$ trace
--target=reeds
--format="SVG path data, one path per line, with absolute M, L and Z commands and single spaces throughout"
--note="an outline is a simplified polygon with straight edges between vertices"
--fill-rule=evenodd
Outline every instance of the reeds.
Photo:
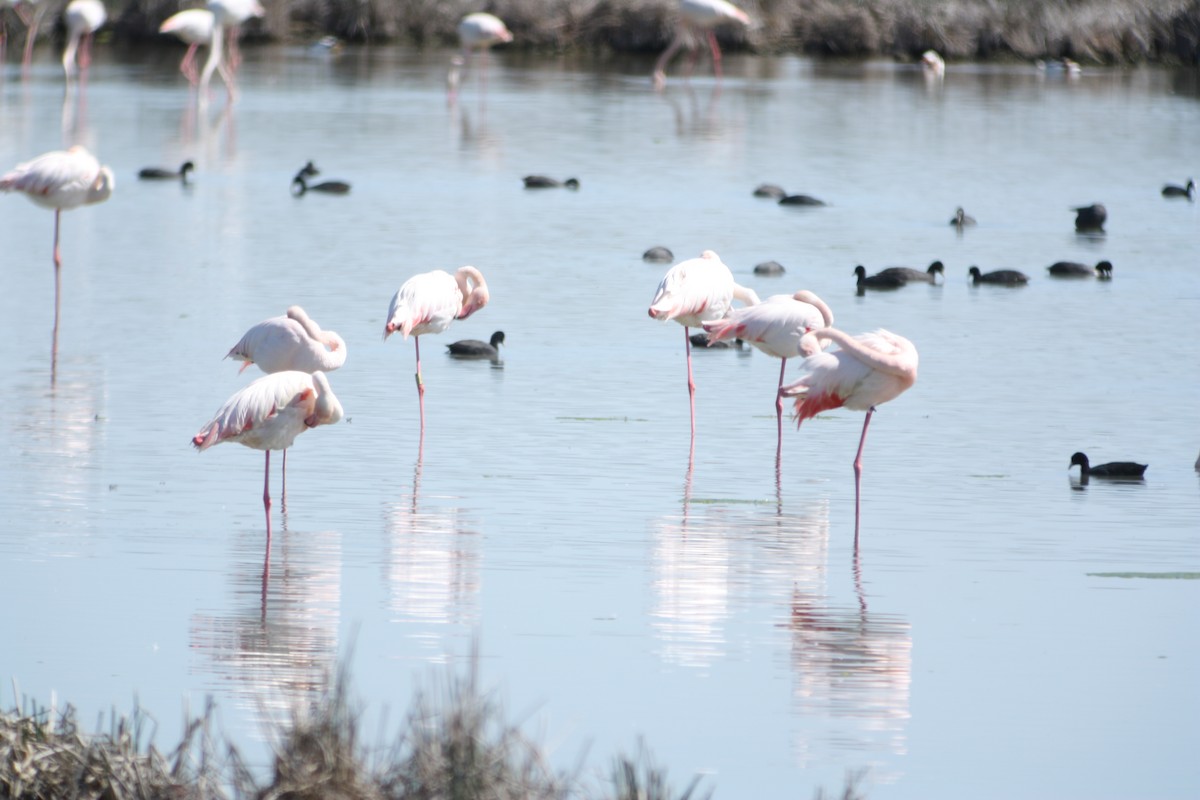
M 1200 64 L 1200 0 L 979 0 L 740 0 L 739 4 L 756 20 L 749 30 L 726 26 L 717 31 L 724 47 L 763 53 L 795 53 L 848 57 L 885 56 L 916 59 L 925 49 L 934 49 L 951 59 L 990 60 L 1070 57 L 1079 61 L 1111 64 L 1150 62 Z M 585 51 L 599 54 L 650 53 L 664 49 L 675 31 L 677 0 L 320 0 L 285 0 L 269 4 L 268 17 L 245 25 L 248 37 L 285 40 L 331 34 L 350 41 L 435 46 L 455 46 L 457 23 L 465 13 L 486 9 L 502 17 L 516 37 L 509 48 L 556 52 Z M 179 0 L 132 0 L 110 11 L 116 38 L 163 41 L 156 32 L 158 23 L 181 7 Z

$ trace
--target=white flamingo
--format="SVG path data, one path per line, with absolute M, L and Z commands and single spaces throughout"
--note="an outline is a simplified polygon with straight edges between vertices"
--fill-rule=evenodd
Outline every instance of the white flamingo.
M 805 335 L 813 331 L 833 325 L 833 313 L 827 304 L 811 291 L 802 290 L 790 295 L 773 295 L 760 304 L 737 309 L 725 318 L 702 324 L 712 343 L 736 337 L 749 342 L 759 350 L 782 360 L 776 394 L 777 431 L 778 437 L 777 452 L 781 452 L 783 403 L 782 390 L 788 358 L 807 357 L 828 344 L 828 339 L 821 342 Z
M 86 73 L 91 61 L 91 42 L 94 32 L 104 25 L 107 18 L 107 13 L 101 0 L 71 0 L 64 12 L 64 20 L 68 36 L 62 59 L 64 71 L 68 84 L 78 72 Z
M 837 351 L 823 352 L 815 341 L 805 345 L 817 349 L 801 365 L 807 374 L 780 390 L 784 397 L 796 397 L 794 408 L 798 424 L 825 410 L 843 407 L 853 410 L 866 410 L 866 415 L 854 464 L 856 497 L 856 542 L 860 514 L 861 458 L 869 423 L 877 405 L 893 400 L 916 383 L 919 354 L 910 340 L 882 329 L 856 336 L 828 327 L 805 335 L 811 339 L 828 339 L 840 346 Z
M 479 52 L 481 81 L 486 87 L 486 74 L 488 59 L 488 51 L 493 45 L 511 42 L 514 38 L 502 20 L 490 13 L 478 12 L 466 15 L 460 22 L 457 31 L 462 52 L 452 58 L 452 66 L 447 78 L 448 93 L 451 103 L 456 96 L 463 68 L 469 65 L 473 53 Z
M 200 98 L 206 97 L 213 71 L 219 71 L 225 83 L 231 101 L 235 100 L 237 95 L 234 79 L 234 73 L 240 60 L 237 43 L 241 25 L 250 18 L 264 16 L 265 12 L 258 0 L 208 0 L 207 8 L 213 15 L 214 24 L 209 55 L 202 72 L 199 84 Z M 226 37 L 228 40 L 228 64 L 224 53 Z
M 0 177 L 0 191 L 17 191 L 25 193 L 35 204 L 55 210 L 53 257 L 55 276 L 55 306 L 52 348 L 51 376 L 54 381 L 56 367 L 61 286 L 60 219 L 62 211 L 107 200 L 113 192 L 115 181 L 111 168 L 101 165 L 93 155 L 80 145 L 65 151 L 51 151 L 22 164 Z
M 416 355 L 416 381 L 419 399 L 422 442 L 424 431 L 424 410 L 423 399 L 425 390 L 421 374 L 419 347 L 419 339 L 423 334 L 444 332 L 455 319 L 465 319 L 486 305 L 490 298 L 489 290 L 481 272 L 473 266 L 464 266 L 457 269 L 453 275 L 440 269 L 416 275 L 404 282 L 391 300 L 384 332 L 385 341 L 392 333 L 400 332 L 405 339 L 413 335 Z
M 286 450 L 301 433 L 310 428 L 338 422 L 343 418 L 343 409 L 323 372 L 308 373 L 297 371 L 286 371 L 267 375 L 254 381 L 231 396 L 191 440 L 199 452 L 226 441 L 265 451 L 264 485 L 263 496 L 269 549 L 271 531 L 270 523 L 269 463 L 271 450 Z
M 172 34 L 188 45 L 186 52 L 179 66 L 181 72 L 192 85 L 197 85 L 199 78 L 199 72 L 196 63 L 196 54 L 200 46 L 211 46 L 215 25 L 213 12 L 207 9 L 196 8 L 181 11 L 167 18 L 159 27 L 159 33 Z
M 692 53 L 688 76 L 694 67 L 697 56 L 695 52 L 697 38 L 702 37 L 707 39 L 712 53 L 714 73 L 718 79 L 722 76 L 720 47 L 717 42 L 714 29 L 721 24 L 732 22 L 747 26 L 751 23 L 750 17 L 742 10 L 725 0 L 680 0 L 680 21 L 673 40 L 657 60 L 653 74 L 653 84 L 660 89 L 666 84 L 665 67 L 681 47 L 687 46 Z
M 695 384 L 693 379 L 690 338 L 688 328 L 724 318 L 731 310 L 735 298 L 747 306 L 759 303 L 759 298 L 752 290 L 736 284 L 730 271 L 715 252 L 706 249 L 700 257 L 683 261 L 670 268 L 660 283 L 648 310 L 649 316 L 660 321 L 673 320 L 684 326 L 691 427 L 691 436 L 695 434 L 695 415 L 694 406 Z

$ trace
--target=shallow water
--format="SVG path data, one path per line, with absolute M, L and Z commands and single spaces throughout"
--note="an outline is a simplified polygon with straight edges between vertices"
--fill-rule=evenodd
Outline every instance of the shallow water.
M 680 787 L 699 771 L 719 797 L 794 798 L 841 786 L 845 771 L 867 768 L 870 797 L 1195 797 L 1200 791 L 1195 580 L 1100 575 L 1200 571 L 1196 339 L 1200 299 L 1200 215 L 1195 204 L 1162 200 L 1159 187 L 1200 171 L 1200 106 L 1194 72 L 1091 70 L 1070 83 L 1021 66 L 953 66 L 940 86 L 906 66 L 730 57 L 720 86 L 704 74 L 653 93 L 647 60 L 613 68 L 495 53 L 486 88 L 471 76 L 454 106 L 444 100 L 445 53 L 353 49 L 331 62 L 291 47 L 247 51 L 240 102 L 196 109 L 171 57 L 101 54 L 84 89 L 64 101 L 60 71 L 46 51 L 27 82 L 10 63 L 0 86 L 0 166 L 81 141 L 117 173 L 111 201 L 63 215 L 63 319 L 55 384 L 50 381 L 52 215 L 17 197 L 5 198 L 0 389 L 11 410 L 1 428 L 0 539 L 9 609 L 0 622 L 1 670 L 42 703 L 53 693 L 90 715 L 139 700 L 172 743 L 181 706 L 215 696 L 225 729 L 249 752 L 264 753 L 262 722 L 319 690 L 325 672 L 348 654 L 355 694 L 398 723 L 415 690 L 466 664 L 477 639 L 483 679 L 566 769 L 586 755 L 588 774 L 643 739 Z M 640 261 L 648 246 L 669 245 L 680 260 L 711 248 L 759 295 L 814 289 L 851 333 L 883 326 L 913 340 L 922 355 L 918 385 L 875 415 L 864 455 L 862 542 L 855 553 L 852 462 L 863 415 L 836 410 L 788 431 L 777 473 L 773 397 L 779 363 L 755 351 L 695 352 L 698 431 L 690 467 L 682 330 L 647 319 L 645 309 L 666 267 Z M 342 424 L 305 433 L 291 452 L 286 508 L 275 498 L 273 546 L 265 569 L 261 453 L 230 445 L 196 455 L 187 439 L 250 376 L 222 357 L 248 326 L 297 303 L 348 341 L 349 361 L 330 379 L 348 414 Z M 419 448 L 412 343 L 380 338 L 389 297 L 410 274 L 471 263 L 484 270 L 494 298 L 485 310 L 422 343 L 428 430 Z M 855 296 L 852 267 L 924 266 L 936 258 L 948 266 L 945 284 Z M 1066 464 L 1077 449 L 1100 461 L 1133 459 L 1151 464 L 1144 483 L 1074 482 Z M 354 186 L 349 197 L 290 196 L 289 177 L 308 159 Z M 506 331 L 502 364 L 449 361 L 444 343 Z M 789 210 L 750 195 L 765 180 L 827 200 L 827 208 Z M 1049 280 L 1050 262 L 1113 261 L 1112 282 Z M 138 168 L 194 159 L 194 186 L 137 182 Z M 1101 200 L 1110 211 L 1106 236 L 1078 237 L 1069 208 Z M 1025 288 L 970 287 L 971 265 L 1027 271 Z M 528 173 L 580 178 L 580 192 L 522 190 Z M 946 222 L 960 204 L 981 223 L 960 236 Z M 782 279 L 753 276 L 752 265 L 774 258 L 788 269 Z

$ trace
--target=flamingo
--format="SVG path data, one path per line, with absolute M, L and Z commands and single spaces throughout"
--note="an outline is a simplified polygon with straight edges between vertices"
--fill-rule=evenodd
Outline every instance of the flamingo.
M 968 271 L 974 286 L 983 283 L 996 285 L 1017 286 L 1027 284 L 1029 277 L 1020 271 L 1006 269 L 982 273 L 977 266 L 971 266 Z
M 251 327 L 225 356 L 243 361 L 239 374 L 253 364 L 266 373 L 297 371 L 309 373 L 334 371 L 344 364 L 347 354 L 345 342 L 336 332 L 323 330 L 300 306 L 290 306 L 284 315 L 270 318 Z M 286 463 L 287 451 L 285 447 L 282 457 L 282 487 L 286 494 Z
M 488 342 L 476 340 L 462 340 L 446 345 L 450 356 L 462 359 L 489 359 L 495 361 L 499 359 L 499 347 L 505 340 L 505 335 L 503 331 L 495 331 Z
M 707 39 L 712 53 L 714 73 L 719 80 L 722 76 L 720 49 L 713 29 L 724 23 L 736 22 L 744 26 L 750 26 L 750 17 L 742 10 L 725 0 L 680 0 L 680 22 L 672 41 L 656 62 L 652 78 L 655 88 L 662 89 L 666 82 L 665 68 L 671 59 L 681 47 L 687 46 L 693 53 L 688 75 L 695 66 L 695 38 L 704 35 Z
M 702 323 L 712 342 L 733 338 L 742 339 L 768 355 L 782 359 L 775 403 L 777 418 L 777 455 L 781 453 L 783 404 L 782 391 L 787 360 L 796 357 L 807 357 L 823 346 L 807 334 L 834 324 L 833 313 L 827 304 L 811 291 L 802 290 L 790 295 L 772 295 L 760 304 L 737 309 L 721 320 Z
M 805 334 L 809 339 L 828 339 L 840 346 L 836 352 L 821 352 L 819 342 L 801 345 L 814 350 L 801 365 L 807 374 L 780 390 L 784 397 L 796 397 L 794 407 L 798 425 L 822 411 L 842 407 L 854 410 L 865 410 L 866 414 L 854 465 L 856 498 L 855 503 L 856 543 L 860 516 L 861 459 L 869 422 L 878 405 L 893 400 L 916 383 L 919 356 L 912 341 L 883 329 L 854 336 L 834 328 L 828 327 Z
M 326 375 L 322 372 L 283 371 L 261 377 L 232 395 L 192 439 L 192 444 L 200 451 L 227 441 L 236 442 L 265 452 L 263 504 L 266 516 L 268 550 L 271 536 L 270 518 L 269 467 L 270 450 L 285 450 L 290 447 L 297 436 L 309 428 L 339 422 L 343 416 L 342 406 L 332 391 Z
M 77 145 L 66 151 L 51 151 L 22 164 L 0 177 L 0 191 L 22 191 L 36 204 L 55 210 L 53 257 L 55 273 L 55 307 L 52 346 L 51 376 L 53 383 L 56 368 L 61 286 L 60 219 L 62 211 L 108 200 L 116 183 L 110 167 L 100 165 L 97 159 L 83 147 Z
M 465 319 L 486 305 L 490 298 L 489 290 L 481 272 L 473 266 L 464 266 L 457 269 L 453 275 L 443 270 L 435 270 L 413 276 L 404 282 L 391 300 L 384 332 L 385 341 L 392 333 L 399 331 L 405 339 L 413 335 L 416 356 L 416 370 L 415 377 L 419 400 L 422 442 L 424 431 L 424 386 L 420 369 L 419 339 L 422 334 L 444 332 L 455 319 Z
M 493 45 L 512 41 L 513 37 L 503 21 L 495 15 L 484 12 L 476 12 L 464 16 L 457 27 L 457 31 L 462 51 L 461 55 L 456 55 L 452 60 L 452 66 L 447 79 L 449 99 L 452 103 L 455 98 L 460 80 L 460 70 L 469 64 L 473 52 L 478 51 L 482 62 L 481 79 L 486 84 L 487 56 L 488 51 Z
M 660 321 L 673 320 L 684 326 L 691 428 L 693 439 L 695 431 L 695 416 L 694 405 L 695 385 L 692 372 L 691 345 L 688 328 L 701 326 L 706 322 L 720 320 L 731 311 L 733 300 L 737 299 L 745 305 L 757 305 L 760 301 L 754 291 L 736 284 L 729 269 L 712 250 L 705 250 L 700 257 L 683 261 L 670 268 L 660 283 L 648 310 L 649 316 Z
M 32 59 L 32 54 L 38 31 L 49 4 L 46 0 L 17 0 L 13 5 L 14 10 L 27 29 L 22 64 L 23 71 L 28 72 Z M 29 11 L 29 6 L 33 6 L 33 12 Z
M 1081 471 L 1081 478 L 1086 479 L 1090 477 L 1110 478 L 1141 479 L 1148 465 L 1131 462 L 1111 462 L 1090 467 L 1089 458 L 1083 452 L 1077 452 L 1072 455 L 1069 468 L 1079 464 Z
M 945 60 L 934 50 L 927 50 L 922 54 L 921 61 L 922 67 L 927 77 L 934 79 L 939 79 L 944 77 L 945 69 Z
M 231 101 L 237 98 L 233 77 L 233 73 L 240 61 L 237 43 L 241 25 L 250 18 L 264 16 L 265 12 L 258 0 L 208 0 L 207 8 L 213 14 L 214 26 L 209 55 L 200 78 L 199 89 L 202 97 L 206 95 L 213 71 L 219 71 L 225 83 Z M 229 57 L 229 64 L 226 64 L 223 49 L 226 35 L 228 39 Z
M 207 9 L 198 8 L 181 11 L 167 18 L 159 27 L 159 33 L 172 34 L 188 45 L 186 52 L 178 67 L 191 85 L 196 85 L 199 78 L 198 70 L 196 66 L 196 52 L 201 45 L 211 46 L 215 24 L 213 12 Z
M 78 71 L 86 73 L 90 63 L 91 40 L 95 31 L 103 25 L 107 18 L 107 13 L 101 0 L 70 0 L 63 14 L 68 36 L 68 41 L 63 53 L 62 62 L 68 84 Z

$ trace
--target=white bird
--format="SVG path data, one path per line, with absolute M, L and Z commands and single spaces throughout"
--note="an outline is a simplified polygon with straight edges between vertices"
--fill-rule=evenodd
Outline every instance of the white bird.
M 453 275 L 442 270 L 436 270 L 416 275 L 405 281 L 391 300 L 384 332 L 385 341 L 392 333 L 399 331 L 406 340 L 412 334 L 416 353 L 416 381 L 419 399 L 422 442 L 424 430 L 424 386 L 421 374 L 419 347 L 420 335 L 444 332 L 455 319 L 465 319 L 486 305 L 490 298 L 489 290 L 481 272 L 473 266 L 464 266 L 457 269 Z
M 285 450 L 291 446 L 297 436 L 309 428 L 339 422 L 343 417 L 343 409 L 323 372 L 308 373 L 297 371 L 286 371 L 267 375 L 254 381 L 231 396 L 192 439 L 192 444 L 200 451 L 227 441 L 265 451 L 264 487 L 263 496 L 269 546 L 271 532 L 270 525 L 269 458 L 271 450 Z
M 211 46 L 215 24 L 213 12 L 207 9 L 196 8 L 181 11 L 167 18 L 159 27 L 159 33 L 172 34 L 188 45 L 186 52 L 180 64 L 180 70 L 192 85 L 196 85 L 200 76 L 196 65 L 196 54 L 200 45 Z
M 91 57 L 90 53 L 93 34 L 105 23 L 108 15 L 101 0 L 71 0 L 64 12 L 64 18 L 68 39 L 62 58 L 63 67 L 68 84 L 78 71 L 86 72 L 90 64 Z
M 927 50 L 922 55 L 921 59 L 922 67 L 927 77 L 936 79 L 944 77 L 945 69 L 945 63 L 943 58 L 934 50 Z
M 673 320 L 684 326 L 685 349 L 687 362 L 691 431 L 694 439 L 695 425 L 694 399 L 695 387 L 692 370 L 691 345 L 688 328 L 724 318 L 732 309 L 735 298 L 746 305 L 759 304 L 759 298 L 752 290 L 735 283 L 731 272 L 715 252 L 706 249 L 700 257 L 683 261 L 670 268 L 660 283 L 648 310 L 649 316 L 660 321 Z
M 55 273 L 55 309 L 52 348 L 51 377 L 55 380 L 61 285 L 60 218 L 62 211 L 108 200 L 116 184 L 111 168 L 101 165 L 95 157 L 80 145 L 65 151 L 51 151 L 22 164 L 0 177 L 0 191 L 23 191 L 35 204 L 55 210 L 53 257 Z
M 453 103 L 460 80 L 460 72 L 464 67 L 468 66 L 474 52 L 478 51 L 482 65 L 480 70 L 482 82 L 486 83 L 487 55 L 489 48 L 496 44 L 512 42 L 513 37 L 503 21 L 491 13 L 477 12 L 466 15 L 460 22 L 457 28 L 462 53 L 452 58 L 452 66 L 447 79 L 449 98 Z
M 830 339 L 840 347 L 838 351 L 826 352 L 818 350 L 803 361 L 804 376 L 780 390 L 784 397 L 796 397 L 794 408 L 798 424 L 823 411 L 840 407 L 867 411 L 854 464 L 856 496 L 856 543 L 860 508 L 861 458 L 869 423 L 877 405 L 893 400 L 916 383 L 919 354 L 910 340 L 882 329 L 854 336 L 828 326 L 805 336 L 812 338 Z M 806 346 L 817 347 L 815 342 Z
M 665 68 L 671 59 L 681 47 L 687 46 L 692 53 L 688 75 L 694 68 L 696 57 L 696 37 L 706 37 L 712 53 L 714 73 L 718 79 L 722 76 L 720 47 L 717 42 L 714 29 L 723 23 L 735 22 L 748 27 L 751 22 L 750 17 L 742 10 L 725 0 L 680 0 L 680 22 L 673 40 L 657 61 L 653 74 L 653 81 L 656 88 L 662 88 L 666 81 Z
M 811 291 L 802 290 L 790 295 L 772 295 L 762 303 L 737 309 L 721 320 L 702 323 L 712 343 L 732 338 L 743 339 L 768 355 L 782 359 L 776 394 L 777 431 L 778 435 L 777 453 L 781 451 L 783 403 L 781 392 L 788 358 L 807 357 L 828 344 L 828 340 L 821 341 L 819 348 L 817 340 L 806 336 L 809 332 L 834 325 L 833 313 L 827 304 Z
M 235 99 L 237 94 L 233 75 L 240 61 L 240 57 L 237 43 L 241 25 L 250 18 L 264 16 L 265 12 L 258 0 L 208 0 L 207 9 L 213 14 L 214 24 L 209 55 L 200 78 L 199 90 L 201 98 L 206 95 L 213 71 L 219 71 L 225 83 L 231 101 Z M 228 64 L 224 53 L 226 36 L 229 50 Z

